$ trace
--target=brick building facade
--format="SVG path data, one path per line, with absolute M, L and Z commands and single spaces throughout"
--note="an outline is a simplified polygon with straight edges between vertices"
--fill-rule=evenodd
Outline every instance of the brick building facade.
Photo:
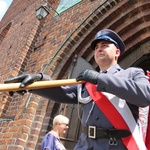
M 98 68 L 94 61 L 93 52 L 90 48 L 90 44 L 96 32 L 104 28 L 109 28 L 117 32 L 123 39 L 126 45 L 126 51 L 119 61 L 119 63 L 123 68 L 131 66 L 135 66 L 142 67 L 145 71 L 150 69 L 150 0 L 82 0 L 75 5 L 58 15 L 54 10 L 57 10 L 60 0 L 24 0 L 13 0 L 13 1 L 9 9 L 0 23 L 0 74 L 1 84 L 7 78 L 24 73 L 37 73 L 42 72 L 49 75 L 54 79 L 67 79 L 70 71 L 71 65 L 76 55 L 82 57 L 90 63 L 96 69 Z M 62 105 L 36 95 L 28 93 L 23 96 L 16 94 L 12 97 L 9 96 L 8 91 L 0 92 L 0 150 L 39 150 L 41 141 L 43 137 L 51 128 L 51 123 L 54 116 L 60 112 Z M 66 115 L 70 118 L 70 128 L 66 136 L 62 139 L 67 149 L 73 149 L 74 144 L 77 142 L 80 129 L 80 123 L 76 118 L 76 106 L 72 105 L 67 105 Z M 46 3 L 50 13 L 50 14 L 43 19 L 39 20 L 36 17 L 36 10 Z M 76 126 L 76 128 L 71 128 L 72 126 Z

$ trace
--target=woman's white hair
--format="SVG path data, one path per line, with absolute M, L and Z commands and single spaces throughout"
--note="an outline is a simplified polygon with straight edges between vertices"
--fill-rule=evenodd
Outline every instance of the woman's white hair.
M 62 115 L 58 115 L 54 117 L 53 122 L 53 126 L 57 124 L 58 123 L 63 123 L 68 124 L 69 122 L 69 120 L 66 116 Z

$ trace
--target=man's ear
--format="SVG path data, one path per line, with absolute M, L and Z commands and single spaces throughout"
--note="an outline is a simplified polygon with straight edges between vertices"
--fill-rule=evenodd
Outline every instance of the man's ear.
M 116 56 L 119 57 L 121 53 L 121 52 L 118 48 L 116 51 Z

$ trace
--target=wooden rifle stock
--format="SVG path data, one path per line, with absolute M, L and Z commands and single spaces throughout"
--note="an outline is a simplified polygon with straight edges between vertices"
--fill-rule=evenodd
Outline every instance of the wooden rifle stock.
M 20 84 L 22 83 L 12 83 L 4 84 L 0 84 L 0 92 L 9 91 L 18 91 L 22 90 L 37 89 L 47 88 L 54 87 L 62 86 L 71 85 L 80 84 L 85 83 L 85 81 L 81 81 L 77 82 L 76 79 L 61 79 L 63 80 L 58 80 L 42 81 L 38 81 L 28 85 L 26 87 L 22 88 L 20 88 Z

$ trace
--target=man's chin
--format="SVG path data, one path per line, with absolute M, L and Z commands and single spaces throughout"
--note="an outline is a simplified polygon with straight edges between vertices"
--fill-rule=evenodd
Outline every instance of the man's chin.
M 106 59 L 107 58 L 102 56 L 98 58 L 98 61 L 102 61 Z

